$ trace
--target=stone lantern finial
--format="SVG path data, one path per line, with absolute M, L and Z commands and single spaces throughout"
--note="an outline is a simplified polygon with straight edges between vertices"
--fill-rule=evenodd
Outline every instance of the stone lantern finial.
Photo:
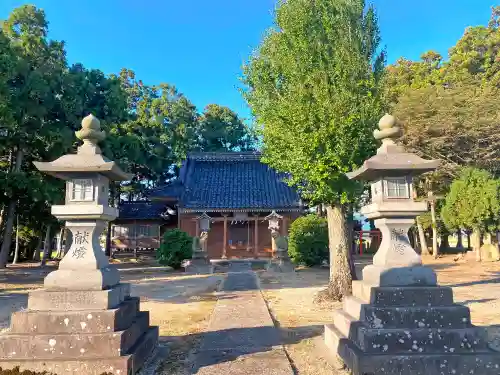
M 374 130 L 374 135 L 375 139 L 380 140 L 384 143 L 389 143 L 394 144 L 394 139 L 401 137 L 403 133 L 401 128 L 398 126 L 398 122 L 396 118 L 391 115 L 386 113 L 379 121 L 379 129 Z
M 102 141 L 106 138 L 106 133 L 102 131 L 100 126 L 100 122 L 94 115 L 90 114 L 82 120 L 82 129 L 75 132 L 76 137 L 84 142 L 82 146 L 78 148 L 78 153 L 87 153 L 100 154 L 101 151 L 97 144 Z
M 395 140 L 402 136 L 403 132 L 401 128 L 398 123 L 398 121 L 395 117 L 391 115 L 386 113 L 379 121 L 379 129 L 374 130 L 373 134 L 375 139 L 383 141 L 381 147 L 377 150 L 377 154 L 398 153 L 405 152 L 404 149 L 396 144 Z

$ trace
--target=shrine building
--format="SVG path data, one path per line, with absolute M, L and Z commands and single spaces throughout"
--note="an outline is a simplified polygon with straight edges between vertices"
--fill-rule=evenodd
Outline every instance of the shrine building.
M 125 202 L 120 205 L 120 213 L 112 228 L 112 247 L 116 249 L 157 248 L 160 244 L 162 234 L 168 229 L 179 228 L 192 236 L 200 236 L 200 216 L 210 216 L 210 228 L 208 232 L 207 251 L 210 259 L 233 258 L 266 258 L 272 255 L 271 235 L 266 217 L 274 211 L 280 216 L 279 230 L 282 235 L 288 235 L 288 229 L 291 222 L 304 213 L 304 207 L 297 192 L 284 182 L 285 175 L 277 172 L 262 162 L 260 152 L 233 152 L 231 153 L 193 153 L 188 155 L 180 170 L 179 178 L 150 192 L 148 201 Z

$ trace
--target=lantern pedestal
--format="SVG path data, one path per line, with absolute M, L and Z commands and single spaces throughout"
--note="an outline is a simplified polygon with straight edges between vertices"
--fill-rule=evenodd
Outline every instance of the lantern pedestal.
M 100 237 L 103 231 L 106 226 L 106 222 L 102 220 L 88 221 L 80 220 L 82 221 L 70 221 L 66 222 L 67 229 L 71 232 L 73 240 L 70 249 L 59 265 L 58 270 L 52 272 L 44 279 L 44 285 L 46 289 L 81 290 L 100 290 L 107 289 L 116 285 L 120 282 L 120 276 L 118 270 L 114 267 L 110 267 L 108 260 L 103 251 L 100 244 Z
M 275 257 L 269 263 L 266 270 L 277 272 L 295 272 L 295 267 L 291 261 L 288 255 L 288 243 L 285 237 L 278 237 L 274 238 L 276 246 L 276 253 Z
M 200 274 L 208 274 L 213 273 L 213 267 L 208 258 L 208 255 L 206 249 L 206 243 L 208 232 L 202 232 L 202 238 L 196 238 L 198 237 L 193 238 L 193 246 L 192 251 L 193 253 L 192 258 L 189 263 L 185 270 L 189 273 Z
M 407 233 L 410 228 L 414 223 L 414 218 L 381 218 L 374 220 L 374 223 L 381 232 L 382 236 L 382 241 L 378 250 L 373 259 L 373 265 L 366 266 L 363 270 L 363 280 L 371 285 L 378 286 L 385 286 L 424 285 L 435 286 L 437 283 L 437 277 L 435 272 L 430 268 L 422 265 L 421 257 L 415 251 L 410 244 Z
M 189 264 L 186 268 L 186 272 L 190 273 L 199 274 L 209 274 L 213 273 L 213 267 L 209 260 L 206 252 L 200 249 L 193 252 L 193 256 Z

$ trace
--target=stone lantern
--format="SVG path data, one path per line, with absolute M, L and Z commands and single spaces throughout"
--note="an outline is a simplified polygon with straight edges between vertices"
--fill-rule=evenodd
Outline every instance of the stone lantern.
M 288 242 L 286 238 L 280 235 L 279 231 L 280 229 L 280 221 L 284 218 L 278 214 L 274 211 L 269 215 L 264 218 L 269 222 L 268 228 L 271 232 L 272 244 L 273 257 L 267 266 L 267 270 L 279 272 L 293 272 L 295 269 L 288 255 Z
M 123 172 L 117 164 L 102 155 L 98 143 L 105 139 L 105 133 L 101 131 L 99 120 L 90 114 L 82 122 L 82 129 L 75 134 L 83 143 L 75 154 L 67 154 L 52 162 L 35 162 L 35 166 L 43 172 L 66 181 L 65 204 L 52 206 L 52 214 L 59 219 L 66 221 L 66 228 L 71 232 L 73 240 L 70 248 L 60 263 L 58 270 L 52 272 L 44 279 L 44 289 L 30 292 L 28 302 L 28 310 L 14 313 L 11 320 L 11 329 L 8 335 L 0 336 L 0 367 L 5 369 L 19 366 L 23 369 L 59 374 L 83 374 L 96 375 L 106 373 L 129 375 L 136 372 L 156 346 L 158 339 L 158 328 L 149 326 L 149 315 L 139 311 L 139 298 L 130 298 L 130 285 L 121 283 L 118 270 L 110 264 L 100 245 L 100 236 L 108 221 L 118 217 L 118 209 L 108 206 L 109 182 L 129 180 L 130 176 Z
M 352 179 L 371 181 L 372 201 L 361 209 L 361 213 L 373 221 L 382 233 L 382 242 L 373 259 L 373 264 L 364 268 L 362 281 L 353 281 L 352 296 L 344 297 L 342 310 L 334 311 L 334 323 L 325 325 L 324 341 L 334 362 L 346 364 L 354 375 L 375 374 L 446 374 L 499 374 L 500 356 L 489 348 L 483 331 L 471 325 L 470 310 L 465 306 L 454 304 L 452 288 L 438 286 L 435 272 L 422 264 L 421 258 L 412 247 L 408 239 L 408 230 L 413 224 L 416 216 L 427 211 L 427 203 L 414 201 L 412 178 L 418 174 L 434 170 L 438 167 L 438 161 L 426 160 L 406 151 L 394 142 L 402 133 L 394 116 L 386 115 L 379 121 L 379 129 L 374 132 L 375 138 L 383 142 L 376 155 L 364 162 L 361 168 L 347 175 Z
M 212 273 L 213 270 L 210 262 L 208 258 L 207 249 L 208 234 L 210 230 L 210 226 L 212 218 L 204 212 L 203 214 L 196 218 L 198 220 L 198 224 L 200 232 L 200 236 L 193 239 L 192 254 L 192 258 L 188 266 L 186 267 L 186 271 L 192 273 L 201 274 Z
M 271 232 L 273 257 L 277 256 L 276 255 L 277 248 L 276 243 L 276 239 L 279 237 L 280 233 L 279 234 L 280 226 L 280 222 L 283 218 L 282 216 L 276 213 L 276 211 L 272 211 L 269 215 L 264 218 L 268 221 L 268 228 Z
M 408 153 L 394 142 L 402 133 L 393 116 L 385 115 L 379 122 L 379 130 L 374 131 L 375 138 L 382 141 L 382 145 L 377 151 L 376 155 L 364 162 L 361 168 L 348 174 L 349 178 L 359 180 L 371 181 L 371 203 L 361 208 L 361 213 L 369 219 L 373 219 L 376 227 L 381 231 L 382 241 L 378 250 L 373 259 L 373 265 L 363 268 L 363 280 L 377 285 L 399 285 L 403 282 L 411 284 L 436 284 L 436 276 L 432 269 L 422 266 L 422 259 L 411 246 L 408 237 L 408 231 L 415 221 L 415 217 L 427 211 L 427 204 L 423 202 L 415 202 L 414 197 L 412 180 L 414 176 L 434 170 L 438 167 L 440 161 L 430 160 L 425 160 L 414 154 Z

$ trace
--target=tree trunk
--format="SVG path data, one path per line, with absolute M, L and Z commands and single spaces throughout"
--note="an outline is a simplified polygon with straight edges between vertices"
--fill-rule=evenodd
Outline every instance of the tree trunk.
M 327 206 L 327 214 L 329 241 L 330 261 L 330 278 L 328 287 L 318 295 L 317 301 L 326 299 L 339 301 L 345 296 L 350 295 L 352 290 L 352 284 L 353 276 L 349 258 L 351 257 L 347 219 L 346 207 L 342 205 L 334 205 L 332 206 Z
M 2 205 L 2 207 L 0 211 L 0 233 L 3 233 L 5 218 L 5 205 Z
M 37 261 L 36 262 L 40 261 L 40 251 L 42 244 L 42 236 L 40 235 L 38 239 L 35 251 L 33 255 L 33 261 Z
M 44 243 L 43 257 L 42 255 L 41 265 L 43 266 L 46 264 L 47 260 L 51 258 L 51 250 L 52 252 L 51 245 L 51 239 L 50 235 L 51 229 L 51 224 L 47 224 Z
M 62 226 L 59 233 L 59 237 L 57 243 L 57 251 L 56 258 L 58 259 L 62 259 L 63 255 L 63 241 L 65 233 L 65 228 L 66 227 Z
M 471 237 L 473 251 L 475 252 L 476 257 L 476 261 L 481 261 L 481 253 L 480 249 L 481 245 L 481 234 L 480 230 L 476 229 L 473 230 L 472 239 Z
M 17 264 L 19 257 L 19 215 L 16 215 L 16 228 L 15 245 L 15 249 L 13 261 L 12 263 L 15 264 Z
M 111 237 L 112 223 L 110 220 L 107 225 L 106 241 L 105 248 L 105 255 L 109 257 L 111 257 Z
M 0 268 L 5 268 L 7 264 L 11 246 L 15 215 L 15 213 L 17 202 L 15 199 L 11 199 L 8 205 L 6 222 L 4 230 L 3 240 L 2 245 L 0 249 Z M 15 166 L 14 171 L 20 173 L 24 155 L 22 148 L 18 148 L 16 155 Z
M 491 234 L 491 244 L 495 245 L 496 251 L 494 256 L 494 260 L 499 261 L 500 259 L 500 252 L 498 235 L 498 231 L 493 231 Z
M 457 241 L 456 248 L 459 249 L 463 249 L 463 240 L 462 231 L 460 228 L 457 232 Z
M 441 241 L 439 249 L 444 252 L 450 247 L 449 242 L 449 232 L 445 230 L 444 233 L 441 234 Z
M 418 245 L 417 241 L 416 240 L 415 230 L 414 227 L 411 227 L 408 232 L 408 239 L 413 249 L 417 249 Z
M 353 280 L 357 280 L 357 278 L 354 261 L 355 246 L 354 241 L 354 223 L 353 208 L 351 204 L 348 209 L 347 219 L 348 227 L 348 242 L 350 246 L 349 249 L 348 258 L 351 275 Z M 360 241 L 362 240 L 360 237 Z
M 471 235 L 469 230 L 468 229 L 466 234 L 467 238 L 467 249 L 471 249 L 472 248 L 471 243 Z
M 416 220 L 417 224 L 418 235 L 419 237 L 419 241 L 421 245 L 421 255 L 429 255 L 428 247 L 427 246 L 427 242 L 425 237 L 425 233 L 419 217 L 417 216 Z
M 72 236 L 72 232 L 69 229 L 65 228 L 65 235 L 64 252 L 63 256 L 65 256 L 68 252 L 71 246 L 73 238 Z
M 437 239 L 438 235 L 437 230 L 437 223 L 435 209 L 435 202 L 433 199 L 430 203 L 431 209 L 432 232 L 432 237 L 433 235 L 432 242 L 432 247 L 433 255 L 434 259 L 437 259 L 439 255 L 438 243 Z

